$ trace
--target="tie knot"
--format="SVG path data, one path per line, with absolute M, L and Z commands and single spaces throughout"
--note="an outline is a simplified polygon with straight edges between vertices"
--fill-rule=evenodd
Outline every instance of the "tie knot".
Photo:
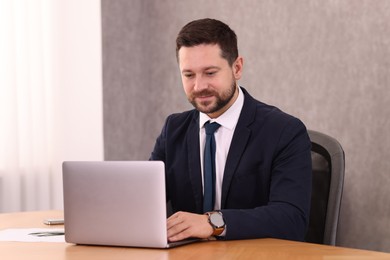
M 205 125 L 206 135 L 210 135 L 214 134 L 214 133 L 220 126 L 221 125 L 215 122 L 211 123 L 209 121 L 205 123 Z

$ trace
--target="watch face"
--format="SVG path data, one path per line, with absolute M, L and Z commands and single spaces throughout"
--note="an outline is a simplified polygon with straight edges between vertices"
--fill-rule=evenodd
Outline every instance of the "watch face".
M 225 225 L 223 218 L 221 214 L 217 212 L 213 212 L 215 213 L 210 214 L 210 221 L 213 225 L 217 227 L 217 228 L 222 227 Z

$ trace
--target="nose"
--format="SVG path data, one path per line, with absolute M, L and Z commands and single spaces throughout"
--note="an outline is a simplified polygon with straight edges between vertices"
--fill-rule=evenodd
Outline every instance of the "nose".
M 198 92 L 208 88 L 208 84 L 206 80 L 201 76 L 197 76 L 194 83 L 194 90 Z

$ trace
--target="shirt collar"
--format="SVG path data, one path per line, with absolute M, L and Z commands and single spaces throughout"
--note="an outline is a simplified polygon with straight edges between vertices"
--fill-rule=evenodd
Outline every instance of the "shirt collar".
M 244 100 L 244 96 L 242 91 L 240 87 L 239 88 L 239 92 L 238 96 L 236 100 L 230 108 L 217 118 L 211 119 L 207 114 L 200 112 L 199 119 L 199 128 L 202 128 L 207 121 L 220 123 L 219 124 L 222 126 L 231 130 L 233 130 L 235 127 L 237 123 L 243 106 Z

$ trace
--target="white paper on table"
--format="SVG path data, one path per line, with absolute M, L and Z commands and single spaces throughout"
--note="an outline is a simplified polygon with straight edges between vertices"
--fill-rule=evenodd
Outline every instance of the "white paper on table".
M 65 242 L 64 235 L 51 235 L 52 232 L 56 233 L 58 232 L 63 233 L 64 229 L 41 228 L 29 228 L 25 229 L 21 228 L 15 228 L 13 229 L 8 229 L 0 230 L 0 241 L 19 242 Z M 41 236 L 31 234 L 33 233 L 42 233 Z

